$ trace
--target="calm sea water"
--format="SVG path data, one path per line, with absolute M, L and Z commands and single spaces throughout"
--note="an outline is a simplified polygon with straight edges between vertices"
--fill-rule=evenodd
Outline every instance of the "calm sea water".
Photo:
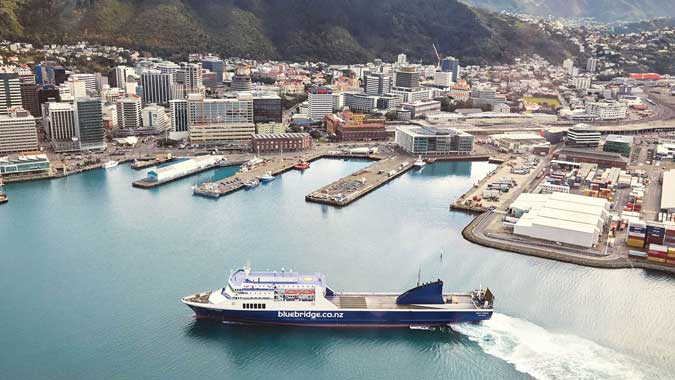
M 90 172 L 54 181 L 8 185 L 10 203 L 0 208 L 0 379 L 190 379 L 194 378 L 397 379 L 675 379 L 675 281 L 669 276 L 637 270 L 597 270 L 486 249 L 464 241 L 459 233 L 472 216 L 448 211 L 448 203 L 491 169 L 488 163 L 438 163 L 405 175 L 342 210 L 304 202 L 305 194 L 369 164 L 362 161 L 320 160 L 304 173 L 290 172 L 252 191 L 240 191 L 216 201 L 191 196 L 191 184 L 231 175 L 235 169 L 225 168 L 151 190 L 133 189 L 130 182 L 145 175 L 126 166 Z M 447 291 L 469 290 L 482 284 L 494 290 L 498 312 L 487 324 L 457 326 L 454 331 L 315 329 L 235 326 L 194 319 L 178 299 L 187 294 L 222 286 L 229 271 L 249 261 L 258 269 L 289 269 L 326 272 L 332 288 L 343 291 L 402 291 L 414 285 L 420 265 L 424 279 L 444 278 Z

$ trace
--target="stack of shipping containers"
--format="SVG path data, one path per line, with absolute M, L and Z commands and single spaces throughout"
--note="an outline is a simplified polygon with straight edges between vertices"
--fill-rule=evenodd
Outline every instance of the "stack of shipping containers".
M 665 237 L 665 226 L 661 223 L 648 221 L 646 228 L 646 237 L 645 242 L 648 244 L 652 244 L 663 245 Z
M 644 248 L 647 229 L 647 224 L 643 221 L 630 221 L 628 228 L 628 232 L 627 237 L 626 244 L 631 247 L 638 248 Z
M 649 244 L 648 256 L 648 260 L 661 263 L 665 263 L 668 255 L 668 247 L 663 245 L 655 244 Z
M 664 245 L 668 247 L 668 252 L 667 263 L 671 264 L 675 264 L 675 225 L 670 224 L 666 226 L 665 238 L 664 241 Z

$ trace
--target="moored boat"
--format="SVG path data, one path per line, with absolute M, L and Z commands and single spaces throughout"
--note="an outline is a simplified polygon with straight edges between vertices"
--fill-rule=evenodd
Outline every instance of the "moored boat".
M 422 159 L 421 155 L 420 155 L 417 160 L 413 163 L 413 166 L 417 168 L 421 168 L 425 166 L 426 164 L 426 162 Z
M 262 183 L 267 183 L 273 181 L 275 178 L 276 177 L 272 175 L 270 171 L 266 171 L 264 175 L 260 176 L 259 179 Z
M 284 271 L 252 271 L 250 267 L 245 267 L 234 272 L 229 278 L 225 287 L 211 291 L 194 294 L 183 298 L 182 302 L 192 309 L 198 318 L 210 318 L 234 323 L 328 327 L 389 327 L 438 326 L 466 322 L 475 322 L 490 319 L 494 311 L 493 306 L 494 297 L 489 289 L 480 289 L 465 293 L 443 293 L 443 282 L 439 280 L 421 284 L 403 293 L 374 293 L 370 292 L 350 293 L 335 292 L 327 285 L 324 275 L 317 273 L 304 274 Z
M 254 178 L 254 179 L 251 180 L 244 183 L 244 187 L 247 189 L 251 189 L 257 187 L 259 184 L 260 186 L 260 180 Z
M 309 168 L 310 166 L 309 162 L 308 162 L 301 160 L 293 166 L 294 169 L 303 171 Z
M 119 165 L 119 162 L 114 160 L 110 160 L 106 162 L 105 162 L 103 166 L 105 169 L 109 169 L 115 167 Z

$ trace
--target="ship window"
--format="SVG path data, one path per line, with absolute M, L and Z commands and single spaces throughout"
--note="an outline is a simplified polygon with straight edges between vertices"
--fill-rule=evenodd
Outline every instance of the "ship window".
M 262 304 L 262 308 L 265 309 L 266 309 L 266 304 Z

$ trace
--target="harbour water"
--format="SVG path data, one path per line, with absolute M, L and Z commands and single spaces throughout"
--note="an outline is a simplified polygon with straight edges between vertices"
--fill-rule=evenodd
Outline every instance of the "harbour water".
M 130 183 L 146 175 L 125 165 L 47 182 L 15 184 L 5 187 L 12 202 L 0 207 L 0 374 L 7 379 L 180 379 L 203 378 L 387 379 L 675 379 L 675 278 L 639 270 L 597 270 L 482 248 L 463 240 L 460 233 L 472 216 L 447 210 L 449 203 L 493 167 L 485 162 L 440 162 L 406 174 L 342 210 L 304 202 L 305 194 L 369 164 L 365 161 L 321 160 L 302 173 L 293 171 L 251 191 L 240 191 L 217 200 L 191 196 L 191 184 L 229 176 L 235 168 L 221 168 L 150 190 L 133 189 Z M 402 291 L 414 285 L 420 265 L 423 279 L 444 278 L 447 290 L 465 290 L 482 285 L 494 290 L 498 312 L 487 324 L 456 326 L 455 331 L 315 329 L 236 326 L 196 320 L 179 300 L 183 295 L 222 286 L 230 270 L 247 262 L 260 269 L 282 268 L 325 272 L 333 289 L 344 291 Z

